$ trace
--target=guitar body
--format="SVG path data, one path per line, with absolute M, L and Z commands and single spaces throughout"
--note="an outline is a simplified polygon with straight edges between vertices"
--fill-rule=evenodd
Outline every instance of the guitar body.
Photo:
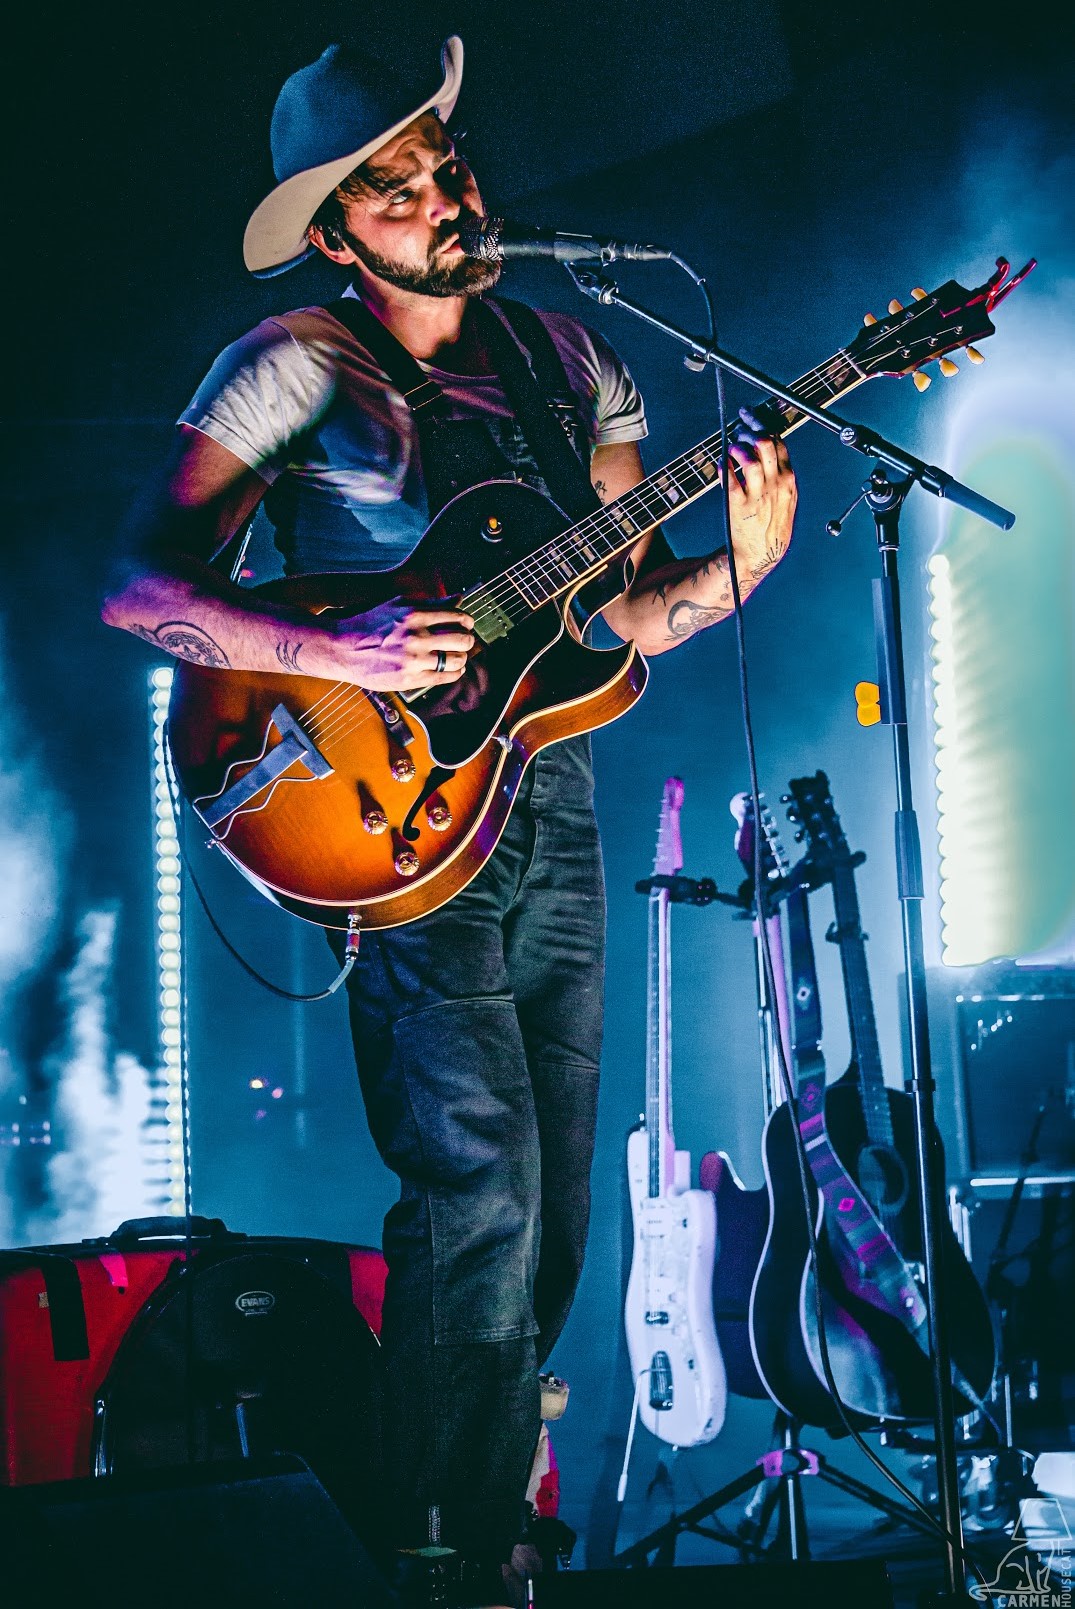
M 769 1395 L 755 1363 L 750 1337 L 749 1318 L 751 1293 L 766 1241 L 770 1215 L 769 1195 L 764 1185 L 752 1191 L 743 1186 L 729 1157 L 724 1152 L 710 1152 L 702 1157 L 699 1169 L 699 1186 L 714 1195 L 718 1242 L 712 1282 L 712 1303 L 718 1343 L 724 1361 L 728 1389 L 737 1395 L 760 1399 Z
M 848 1313 L 862 1324 L 876 1360 L 856 1386 L 853 1401 L 863 1412 L 906 1421 L 930 1421 L 934 1407 L 930 1359 L 899 1320 L 854 1294 L 859 1272 L 842 1235 L 833 1235 L 830 1244 L 839 1257 Z M 946 1217 L 940 1225 L 943 1246 L 944 1292 L 955 1378 L 955 1414 L 971 1413 L 973 1405 L 958 1389 L 961 1375 L 982 1399 L 989 1393 L 996 1361 L 993 1329 L 985 1296 Z M 907 1263 L 917 1268 L 925 1261 L 917 1183 L 913 1097 L 901 1090 L 886 1090 L 898 1167 L 910 1183 L 899 1211 L 884 1223 Z M 846 1075 L 826 1091 L 825 1120 L 830 1145 L 848 1177 L 869 1196 L 875 1169 L 867 1150 L 868 1135 L 859 1088 L 853 1076 Z M 811 1358 L 820 1376 L 821 1362 L 812 1303 L 805 1305 L 804 1322 Z M 941 1151 L 941 1138 L 934 1134 L 934 1145 Z M 938 1161 L 944 1175 L 943 1154 Z
M 685 1447 L 711 1441 L 721 1428 L 726 1414 L 727 1387 L 724 1366 L 712 1327 L 712 1274 L 716 1240 L 715 1196 L 704 1190 L 673 1190 L 658 1199 L 649 1197 L 648 1136 L 644 1126 L 628 1136 L 627 1171 L 634 1230 L 634 1246 L 625 1304 L 625 1328 L 633 1379 L 638 1387 L 639 1417 L 648 1430 L 668 1444 Z M 683 1152 L 676 1154 L 677 1172 L 689 1178 L 690 1160 Z
M 840 1428 L 822 1366 L 806 1227 L 790 1111 L 783 1105 L 774 1113 L 766 1129 L 763 1150 L 773 1216 L 751 1299 L 750 1329 L 758 1371 L 770 1394 L 794 1418 L 832 1430 Z M 843 1234 L 827 1223 L 827 1213 L 811 1175 L 810 1192 L 818 1243 L 829 1359 L 841 1398 L 855 1422 L 929 1423 L 933 1402 L 929 1358 L 898 1318 L 863 1295 L 860 1271 Z M 946 1298 L 954 1366 L 982 1398 L 989 1392 L 995 1360 L 992 1330 L 983 1294 L 949 1225 L 943 1225 Z M 825 1123 L 831 1145 L 852 1184 L 864 1189 L 860 1165 L 868 1133 L 856 1081 L 847 1075 L 825 1092 Z M 912 1183 L 900 1213 L 886 1226 L 910 1265 L 922 1258 L 920 1213 L 913 1182 L 916 1178 L 912 1099 L 901 1091 L 887 1091 L 896 1150 Z M 956 1414 L 971 1412 L 973 1405 L 956 1389 Z
M 489 588 L 506 607 L 485 617 L 490 640 L 480 642 L 459 682 L 408 698 L 303 677 L 222 670 L 182 663 L 177 667 L 169 715 L 169 742 L 179 782 L 225 854 L 271 899 L 313 922 L 345 928 L 352 916 L 366 929 L 397 925 L 433 911 L 468 883 L 495 849 L 528 762 L 546 745 L 612 722 L 633 705 L 646 685 L 647 667 L 633 645 L 598 651 L 582 645 L 563 596 L 531 609 L 503 582 Z M 546 498 L 518 482 L 489 482 L 464 493 L 441 511 L 404 565 L 388 572 L 299 577 L 257 589 L 267 599 L 347 617 L 392 598 L 453 599 L 550 540 L 565 527 L 564 515 Z M 278 773 L 244 797 L 243 779 L 278 756 Z M 294 729 L 289 751 L 274 716 L 280 708 Z
M 802 1313 L 809 1268 L 809 1241 L 795 1148 L 795 1135 L 789 1107 L 783 1103 L 768 1118 L 762 1140 L 762 1155 L 769 1206 L 767 1231 L 749 1299 L 749 1335 L 755 1368 L 766 1394 L 793 1419 L 830 1429 L 839 1424 L 830 1394 L 815 1369 L 804 1329 Z M 837 1382 L 862 1365 L 856 1354 L 861 1331 L 833 1292 L 840 1290 L 823 1277 L 827 1340 Z M 808 1175 L 811 1209 L 823 1270 L 830 1265 L 822 1204 L 812 1177 Z

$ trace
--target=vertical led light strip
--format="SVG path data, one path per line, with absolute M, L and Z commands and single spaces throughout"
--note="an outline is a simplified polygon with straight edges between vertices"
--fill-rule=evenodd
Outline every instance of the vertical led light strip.
M 167 714 L 173 675 L 171 666 L 160 666 L 150 673 L 150 691 L 153 829 L 157 975 L 157 1007 L 160 1055 L 155 1104 L 164 1116 L 162 1148 L 164 1191 L 171 1211 L 178 1215 L 186 1210 L 183 1161 L 185 1140 L 183 1094 L 186 1070 L 186 1049 L 183 1006 L 184 999 L 181 878 L 178 835 L 165 752 Z
M 1075 794 L 1075 557 L 1069 536 L 1075 520 L 1075 477 L 1044 426 L 1026 434 L 992 434 L 979 419 L 974 455 L 950 454 L 960 478 L 1018 512 L 1013 535 L 995 533 L 962 509 L 946 510 L 940 546 L 928 562 L 938 821 L 942 960 L 949 966 L 977 965 L 1004 958 L 1039 964 L 1075 959 L 1075 843 L 1067 830 Z
M 973 803 L 973 786 L 969 787 L 961 762 L 958 726 L 957 650 L 953 619 L 953 591 L 950 559 L 939 552 L 928 561 L 931 624 L 936 774 L 940 860 L 940 890 L 943 961 L 952 966 L 980 958 L 974 936 L 978 925 L 981 868 L 977 866 L 972 846 L 959 828 L 966 806 Z M 978 931 L 979 942 L 985 937 Z

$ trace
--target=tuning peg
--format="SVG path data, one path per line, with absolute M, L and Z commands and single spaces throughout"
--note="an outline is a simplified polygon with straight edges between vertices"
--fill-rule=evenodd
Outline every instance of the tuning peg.
M 973 346 L 968 346 L 965 350 L 970 361 L 975 364 L 982 364 L 985 360 L 984 355 Z
M 920 370 L 914 372 L 912 376 L 913 384 L 919 392 L 923 392 L 928 389 L 931 383 L 931 376 Z
M 791 803 L 793 796 L 789 793 L 780 794 L 780 802 L 785 803 Z
M 888 303 L 888 313 L 893 314 L 903 311 L 903 305 L 898 299 L 894 298 Z
M 866 327 L 874 325 L 878 322 L 876 316 L 871 313 L 864 314 L 863 322 Z
M 788 821 L 795 822 L 800 821 L 801 817 L 800 812 L 796 806 L 792 806 L 786 813 Z
M 803 828 L 799 828 L 794 835 L 794 842 L 799 843 L 803 842 L 805 835 L 805 831 Z
M 913 299 L 921 301 L 927 298 L 927 293 L 922 287 L 916 287 L 912 289 L 911 294 Z
M 952 377 L 958 373 L 958 367 L 950 358 L 944 357 L 939 360 L 939 367 L 941 374 L 947 377 Z

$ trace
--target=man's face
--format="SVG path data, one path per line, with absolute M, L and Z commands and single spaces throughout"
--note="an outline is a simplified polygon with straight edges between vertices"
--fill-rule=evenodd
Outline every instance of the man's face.
M 361 198 L 349 197 L 344 205 L 347 226 L 345 240 L 361 263 L 381 280 L 405 290 L 436 297 L 480 294 L 497 282 L 501 266 L 468 256 L 457 242 L 459 220 L 482 216 L 482 202 L 474 179 L 436 117 L 428 113 L 414 122 L 362 167 L 367 186 Z

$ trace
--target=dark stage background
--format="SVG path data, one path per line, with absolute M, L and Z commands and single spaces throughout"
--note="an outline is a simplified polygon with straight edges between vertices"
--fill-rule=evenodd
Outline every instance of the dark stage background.
M 978 387 L 1003 417 L 1007 394 L 1062 396 L 1074 341 L 1072 42 L 1023 7 L 989 32 L 976 8 L 685 0 L 673 4 L 395 5 L 376 17 L 334 0 L 270 3 L 30 12 L 9 66 L 7 147 L 19 154 L 8 184 L 3 607 L 0 634 L 0 1122 L 47 1116 L 72 1068 L 98 1083 L 56 1128 L 53 1154 L 6 1151 L 0 1245 L 106 1231 L 126 1210 L 130 1157 L 105 1136 L 122 1075 L 157 1058 L 145 648 L 99 625 L 96 604 L 122 522 L 167 449 L 173 421 L 219 348 L 271 310 L 323 299 L 337 283 L 316 264 L 264 285 L 247 278 L 239 254 L 246 216 L 271 185 L 267 121 L 281 80 L 342 33 L 430 64 L 445 33 L 461 32 L 468 54 L 459 118 L 489 209 L 558 225 L 668 243 L 710 277 L 726 346 L 789 380 L 855 336 L 864 312 L 951 277 L 979 284 L 999 254 L 1042 265 L 1000 314 L 985 366 L 919 395 L 890 381 L 857 392 L 845 409 L 950 469 L 961 404 Z M 573 1404 L 557 1435 L 568 1519 L 585 1529 L 607 1442 L 618 1468 L 629 1408 L 613 1369 L 620 1331 L 622 1146 L 644 1093 L 645 907 L 632 885 L 650 870 L 662 781 L 683 776 L 686 871 L 738 883 L 728 799 L 746 785 L 732 626 L 724 625 L 658 662 L 642 705 L 594 740 L 609 897 L 608 1025 L 590 1257 L 575 1310 L 553 1364 L 572 1384 Z M 284 1006 L 245 978 L 190 906 L 189 960 L 194 1206 L 236 1228 L 374 1242 L 393 1189 L 365 1133 L 341 1004 Z M 853 684 L 874 676 L 870 581 L 877 568 L 871 522 L 860 512 L 836 541 L 823 528 L 855 495 L 863 465 L 810 427 L 791 441 L 802 494 L 792 553 L 746 609 L 761 784 L 775 798 L 791 776 L 825 768 L 851 844 L 869 855 L 859 880 L 887 1078 L 900 1082 L 899 927 L 892 848 L 889 734 L 855 725 Z M 761 1089 L 749 927 L 717 908 L 674 911 L 674 1081 L 677 1142 L 694 1153 L 726 1148 L 747 1184 L 760 1184 Z M 647 400 L 651 469 L 715 427 L 713 383 L 685 372 L 675 351 L 618 311 L 583 304 L 558 268 L 528 265 L 505 275 L 504 289 L 594 322 L 623 353 Z M 931 891 L 937 870 L 923 567 L 944 528 L 938 505 L 917 493 L 905 514 L 903 571 L 916 780 Z M 321 936 L 282 916 L 203 856 L 199 860 L 219 920 L 250 959 L 291 988 L 315 989 L 331 972 Z M 733 1401 L 719 1441 L 679 1458 L 674 1478 L 682 1506 L 763 1451 L 770 1417 L 759 1405 Z M 622 269 L 623 288 L 693 328 L 703 324 L 698 295 L 666 265 Z M 848 1042 L 836 952 L 819 944 L 829 1068 L 843 1068 Z M 669 527 L 677 552 L 703 552 L 718 541 L 715 499 Z M 655 1452 L 641 1437 L 627 1524 L 655 1523 L 668 1488 L 642 1503 Z M 925 904 L 930 964 L 939 964 L 937 900 Z M 1020 539 L 980 527 L 982 545 L 1006 544 L 1018 567 Z M 942 1115 L 957 1144 L 948 1065 Z M 249 1088 L 252 1077 L 284 1090 L 275 1103 Z

